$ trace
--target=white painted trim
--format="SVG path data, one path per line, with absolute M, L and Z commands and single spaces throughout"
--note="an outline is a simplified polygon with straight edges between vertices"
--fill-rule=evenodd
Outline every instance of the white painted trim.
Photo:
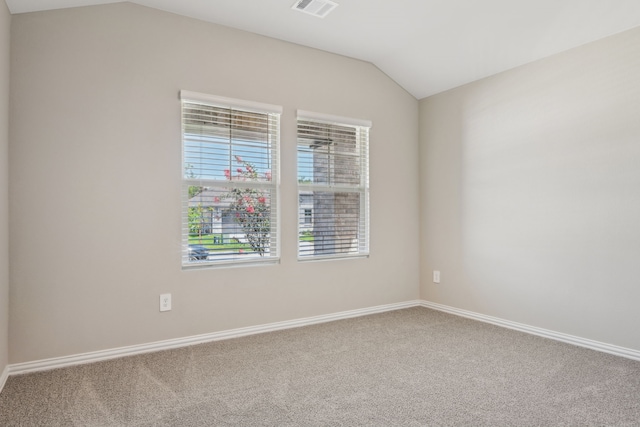
M 269 332 L 305 326 L 390 311 L 417 306 L 421 304 L 420 300 L 384 305 L 311 317 L 267 324 L 187 337 L 131 346 L 48 359 L 9 365 L 8 375 L 14 375 L 23 374 L 95 362 L 158 351 L 183 347 L 187 346 Z
M 635 360 L 640 360 L 640 351 L 604 343 L 531 326 L 481 314 L 423 300 L 415 300 L 404 302 L 378 306 L 268 324 L 211 333 L 144 344 L 73 355 L 30 362 L 8 365 L 0 377 L 0 392 L 9 375 L 16 375 L 96 362 L 123 357 L 177 348 L 198 344 L 293 328 L 328 322 L 407 308 L 420 306 L 479 321 L 563 342 Z
M 370 128 L 372 127 L 372 121 L 368 120 L 352 118 L 340 116 L 321 113 L 312 112 L 303 110 L 297 110 L 297 118 L 304 120 L 310 120 L 322 122 L 331 124 L 346 125 L 363 127 Z
M 10 367 L 8 364 L 4 369 L 2 373 L 1 375 L 0 373 L 0 393 L 1 393 L 5 385 L 9 375 Z
M 275 105 L 231 98 L 223 97 L 183 90 L 181 90 L 179 96 L 181 100 L 196 102 L 223 108 L 233 108 L 242 109 L 246 111 L 250 111 L 267 114 L 282 114 L 283 110 L 282 106 Z
M 456 308 L 423 300 L 420 305 L 424 307 L 491 324 L 539 336 L 574 345 L 631 359 L 640 361 L 640 351 L 628 348 L 613 345 L 571 335 L 536 327 L 486 315 Z

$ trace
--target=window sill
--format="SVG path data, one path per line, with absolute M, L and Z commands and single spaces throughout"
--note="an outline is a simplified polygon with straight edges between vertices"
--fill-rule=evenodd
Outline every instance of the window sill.
M 222 261 L 204 261 L 187 263 L 182 265 L 182 270 L 184 271 L 208 269 L 234 268 L 245 267 L 254 267 L 275 265 L 280 263 L 280 258 L 273 257 L 265 260 L 258 260 L 254 259 L 248 260 Z
M 344 255 L 334 255 L 312 256 L 298 257 L 297 260 L 304 263 L 309 262 L 332 261 L 349 260 L 356 259 L 369 258 L 369 253 L 358 253 L 360 254 Z

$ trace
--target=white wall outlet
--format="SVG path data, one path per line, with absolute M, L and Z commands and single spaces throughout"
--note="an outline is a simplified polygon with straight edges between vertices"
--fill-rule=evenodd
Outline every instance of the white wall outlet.
M 440 271 L 436 270 L 434 270 L 433 273 L 433 282 L 436 283 L 440 283 Z
M 170 293 L 168 294 L 161 294 L 160 297 L 160 311 L 170 311 L 171 309 L 171 295 Z

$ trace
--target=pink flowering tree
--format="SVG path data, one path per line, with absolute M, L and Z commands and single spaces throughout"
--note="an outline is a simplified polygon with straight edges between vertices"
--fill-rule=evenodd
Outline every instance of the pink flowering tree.
M 262 190 L 253 188 L 233 188 L 224 196 L 232 201 L 230 207 L 235 216 L 235 220 L 241 227 L 253 251 L 263 257 L 269 245 L 270 225 L 270 208 L 269 201 Z M 254 165 L 244 160 L 239 156 L 234 157 L 239 166 L 233 175 L 230 170 L 224 170 L 225 176 L 228 180 L 239 181 L 259 181 L 259 175 Z M 271 180 L 270 171 L 264 174 L 267 180 Z

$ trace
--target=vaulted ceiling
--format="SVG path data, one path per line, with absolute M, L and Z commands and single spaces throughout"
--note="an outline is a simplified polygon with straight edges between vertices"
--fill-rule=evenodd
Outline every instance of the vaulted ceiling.
M 319 18 L 293 10 L 294 0 L 133 0 L 138 4 L 240 29 L 259 34 L 355 58 L 373 63 L 418 99 L 593 41 L 640 25 L 640 0 L 334 0 L 340 5 L 324 18 Z M 80 6 L 119 2 L 112 0 L 5 0 L 12 14 Z

